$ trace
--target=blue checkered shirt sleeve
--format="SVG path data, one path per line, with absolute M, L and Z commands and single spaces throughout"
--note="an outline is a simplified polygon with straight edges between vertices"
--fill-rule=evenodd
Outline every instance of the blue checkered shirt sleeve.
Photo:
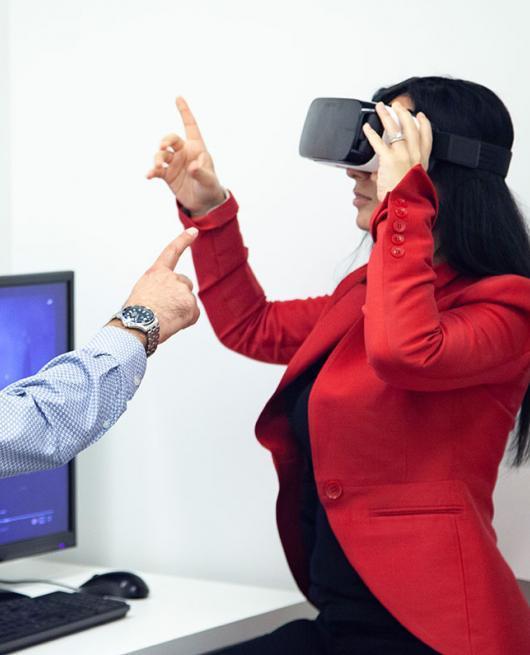
M 117 327 L 105 327 L 84 347 L 58 357 L 46 365 L 36 375 L 19 381 L 0 391 L 0 478 L 28 472 L 61 466 L 82 450 L 97 441 L 119 418 L 134 395 L 143 378 L 146 367 L 146 356 L 144 348 L 135 336 Z

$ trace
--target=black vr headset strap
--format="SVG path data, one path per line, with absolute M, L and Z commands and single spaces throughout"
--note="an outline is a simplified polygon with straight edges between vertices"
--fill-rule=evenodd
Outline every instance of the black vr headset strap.
M 512 155 L 511 151 L 505 148 L 473 139 L 433 129 L 433 147 L 431 155 L 431 159 L 452 162 L 470 168 L 476 168 L 494 173 L 504 178 L 507 174 Z

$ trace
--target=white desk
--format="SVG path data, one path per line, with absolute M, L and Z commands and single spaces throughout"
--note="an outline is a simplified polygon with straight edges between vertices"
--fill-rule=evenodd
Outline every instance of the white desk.
M 127 600 L 131 607 L 125 618 L 23 650 L 25 655 L 147 655 L 195 655 L 262 634 L 296 618 L 314 618 L 315 612 L 299 592 L 232 584 L 134 571 L 145 580 L 150 589 L 150 596 L 143 600 Z M 81 584 L 94 574 L 105 572 L 103 568 L 56 563 L 37 558 L 0 564 L 0 578 L 48 578 L 74 586 Z M 32 596 L 45 594 L 59 589 L 43 585 L 13 585 L 12 590 Z

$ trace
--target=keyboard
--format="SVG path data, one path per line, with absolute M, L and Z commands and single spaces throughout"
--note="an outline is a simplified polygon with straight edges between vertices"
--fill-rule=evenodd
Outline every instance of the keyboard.
M 55 592 L 33 598 L 18 598 L 0 601 L 0 654 L 9 653 L 33 645 L 121 618 L 126 614 L 130 607 L 127 603 L 82 593 Z

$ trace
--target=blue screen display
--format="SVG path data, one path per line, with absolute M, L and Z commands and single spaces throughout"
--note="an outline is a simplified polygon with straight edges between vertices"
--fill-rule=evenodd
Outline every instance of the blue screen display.
M 68 350 L 68 300 L 66 282 L 23 286 L 0 287 L 0 389 L 35 373 L 52 359 Z M 68 466 L 53 470 L 27 474 L 0 480 L 0 545 L 68 531 Z

